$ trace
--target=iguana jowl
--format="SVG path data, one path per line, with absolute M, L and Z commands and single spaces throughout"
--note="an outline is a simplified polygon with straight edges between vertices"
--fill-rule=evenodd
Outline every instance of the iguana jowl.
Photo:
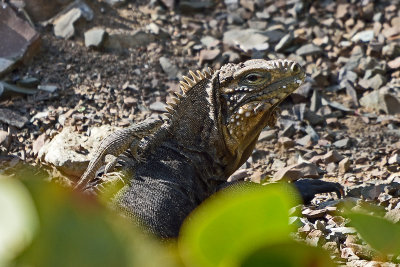
M 169 119 L 154 135 L 147 143 L 141 154 L 146 160 L 134 166 L 135 173 L 127 185 L 114 196 L 113 204 L 120 212 L 144 225 L 153 233 L 161 237 L 177 237 L 182 223 L 186 216 L 204 200 L 225 184 L 229 176 L 249 158 L 262 129 L 268 125 L 273 126 L 276 121 L 277 106 L 281 102 L 302 83 L 305 77 L 305 72 L 296 62 L 288 60 L 268 60 L 256 59 L 237 64 L 227 64 L 214 72 L 190 72 L 192 78 L 185 77 L 181 84 L 183 95 L 178 94 L 167 109 Z M 126 159 L 122 162 L 127 168 L 131 167 L 130 159 Z

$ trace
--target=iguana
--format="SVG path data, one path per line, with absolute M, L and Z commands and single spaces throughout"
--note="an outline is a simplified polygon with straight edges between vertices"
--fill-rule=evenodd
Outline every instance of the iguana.
M 291 93 L 298 88 L 305 78 L 305 72 L 300 65 L 290 60 L 271 60 L 255 59 L 236 64 L 228 63 L 216 71 L 190 72 L 191 78 L 184 76 L 181 82 L 182 94 L 177 93 L 167 108 L 169 120 L 147 140 L 143 140 L 141 155 L 146 160 L 132 166 L 132 157 L 125 157 L 120 162 L 124 168 L 133 169 L 134 175 L 127 177 L 129 183 L 116 193 L 111 204 L 123 214 L 142 224 L 151 232 L 163 238 L 176 237 L 183 221 L 201 202 L 227 184 L 227 178 L 248 159 L 252 152 L 262 129 L 275 124 L 277 116 L 277 106 Z M 341 192 L 335 183 L 324 183 L 323 187 L 314 184 L 310 193 L 304 186 L 304 182 L 298 187 L 306 192 L 301 192 L 304 197 L 308 198 L 317 192 Z

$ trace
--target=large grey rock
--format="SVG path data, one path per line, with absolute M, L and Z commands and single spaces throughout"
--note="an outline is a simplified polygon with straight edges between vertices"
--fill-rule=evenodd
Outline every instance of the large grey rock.
M 300 56 L 316 55 L 322 53 L 322 49 L 319 47 L 311 43 L 309 44 L 304 45 L 297 49 L 296 54 Z
M 79 19 L 83 18 L 87 21 L 91 21 L 94 15 L 93 10 L 82 0 L 76 0 L 71 4 L 66 7 L 66 8 L 55 17 L 50 20 L 54 27 L 54 34 L 58 37 L 69 39 L 74 35 L 75 31 L 74 25 Z
M 354 42 L 362 41 L 363 42 L 370 42 L 374 37 L 374 31 L 372 30 L 367 30 L 356 33 L 351 40 Z
M 80 18 L 81 18 L 82 14 L 81 10 L 78 8 L 73 8 L 66 13 L 62 15 L 55 20 L 53 24 L 54 26 L 54 32 L 55 36 L 67 39 L 71 38 L 74 35 L 75 31 L 74 26 L 73 24 Z
M 386 113 L 391 115 L 400 113 L 400 99 L 394 95 L 388 93 L 384 90 L 380 90 L 378 91 L 374 91 L 363 96 L 360 100 L 360 105 L 367 108 L 374 110 L 377 112 L 382 111 Z
M 277 45 L 275 46 L 275 50 L 276 52 L 280 52 L 284 50 L 285 49 L 290 46 L 294 39 L 293 34 L 292 32 L 289 33 L 285 35 L 285 36 L 281 38 Z
M 21 128 L 29 121 L 28 118 L 25 117 L 12 110 L 3 108 L 0 108 L 0 122 L 6 123 L 6 124 L 17 127 L 17 128 Z
M 83 18 L 87 21 L 91 21 L 94 15 L 93 11 L 83 0 L 77 0 L 65 8 L 62 12 L 52 19 L 52 23 L 54 27 L 54 34 L 58 37 L 68 39 L 72 37 L 75 32 L 74 23 L 81 18 Z
M 101 28 L 92 28 L 84 33 L 85 45 L 87 47 L 95 47 L 97 48 L 101 46 L 107 34 L 105 30 Z
M 253 29 L 234 29 L 228 31 L 224 33 L 223 40 L 224 43 L 230 46 L 237 47 L 247 52 L 257 48 L 259 46 L 268 43 L 269 38 L 264 31 L 257 30 Z
M 219 43 L 220 41 L 217 39 L 211 36 L 207 35 L 207 36 L 202 37 L 200 41 L 201 41 L 201 42 L 205 47 L 210 48 L 216 47 Z
M 104 125 L 104 126 L 92 128 L 91 131 L 90 136 L 84 136 L 74 131 L 72 127 L 66 127 L 48 143 L 43 146 L 39 151 L 38 156 L 39 159 L 55 167 L 62 172 L 71 176 L 80 177 L 85 170 L 90 160 L 93 156 L 94 151 L 102 140 L 112 132 L 117 129 L 110 126 Z M 82 147 L 90 152 L 90 153 L 86 155 L 77 152 L 77 147 Z
M 111 50 L 121 51 L 121 50 L 146 46 L 155 40 L 154 35 L 148 33 L 141 30 L 133 31 L 115 30 L 107 29 L 108 36 L 104 43 L 104 48 Z
M 0 7 L 0 75 L 12 70 L 20 61 L 28 62 L 40 49 L 40 42 L 39 33 L 26 22 L 17 16 L 13 9 L 3 2 Z
M 177 66 L 171 62 L 168 58 L 164 57 L 160 57 L 159 62 L 163 70 L 168 76 L 171 79 L 177 78 L 177 77 L 179 70 Z
M 380 74 L 376 74 L 371 78 L 367 79 L 363 79 L 359 81 L 359 85 L 365 89 L 370 89 L 377 90 L 386 84 L 386 77 Z
M 297 164 L 291 165 L 281 169 L 276 172 L 271 181 L 278 181 L 282 180 L 295 181 L 301 178 L 318 178 L 320 175 L 321 170 L 313 163 L 303 162 Z

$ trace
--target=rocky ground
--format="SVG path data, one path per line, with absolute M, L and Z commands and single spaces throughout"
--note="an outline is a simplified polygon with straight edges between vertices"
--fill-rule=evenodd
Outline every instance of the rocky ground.
M 54 19 L 50 19 L 60 11 L 53 7 L 41 9 L 31 3 L 23 7 L 33 21 L 42 39 L 41 48 L 31 62 L 1 75 L 0 100 L 0 173 L 11 174 L 13 168 L 22 162 L 56 168 L 63 182 L 75 181 L 86 167 L 93 146 L 110 131 L 146 117 L 161 114 L 171 92 L 179 91 L 179 79 L 190 70 L 216 68 L 227 62 L 236 62 L 252 58 L 287 58 L 295 60 L 304 66 L 309 75 L 305 84 L 282 105 L 282 115 L 275 128 L 263 130 L 255 151 L 248 161 L 231 179 L 249 179 L 256 182 L 294 180 L 304 177 L 340 182 L 345 188 L 348 198 L 356 203 L 361 199 L 377 204 L 385 210 L 386 217 L 396 222 L 400 219 L 400 4 L 397 0 L 379 1 L 285 1 L 235 0 L 215 1 L 211 0 L 175 2 L 171 0 L 153 1 L 76 1 L 72 7 L 68 7 L 68 0 L 57 0 L 67 8 Z M 295 218 L 300 227 L 297 235 L 313 245 L 321 245 L 330 251 L 339 264 L 352 266 L 394 266 L 395 258 L 375 261 L 376 255 L 355 233 L 342 216 L 333 215 L 338 201 L 334 195 L 320 195 L 311 206 L 303 207 L 303 218 Z

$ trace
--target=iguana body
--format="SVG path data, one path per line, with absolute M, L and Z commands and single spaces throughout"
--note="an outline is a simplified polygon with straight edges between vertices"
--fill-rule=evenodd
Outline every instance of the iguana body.
M 105 174 L 114 167 L 118 156 L 129 148 L 133 157 L 137 160 L 139 160 L 137 153 L 138 144 L 142 138 L 150 135 L 154 132 L 159 129 L 163 122 L 159 120 L 150 119 L 133 125 L 127 128 L 122 129 L 115 132 L 106 137 L 95 151 L 95 153 L 86 170 L 77 184 L 75 188 L 84 188 L 89 181 L 93 180 L 98 169 L 105 163 L 105 159 L 107 155 L 111 155 L 115 157 L 105 168 Z
M 229 176 L 245 162 L 251 154 L 261 131 L 267 125 L 274 126 L 276 119 L 276 106 L 301 84 L 305 76 L 304 70 L 295 62 L 288 60 L 280 60 L 268 61 L 259 59 L 237 64 L 228 64 L 213 73 L 191 72 L 192 78 L 184 77 L 186 82 L 181 82 L 183 94 L 174 99 L 168 108 L 168 120 L 148 141 L 141 155 L 147 160 L 134 166 L 134 178 L 128 176 L 129 183 L 116 194 L 113 204 L 120 212 L 146 226 L 149 231 L 161 237 L 176 237 L 183 221 L 194 208 L 225 184 Z M 128 157 L 121 162 L 125 168 L 133 168 Z

